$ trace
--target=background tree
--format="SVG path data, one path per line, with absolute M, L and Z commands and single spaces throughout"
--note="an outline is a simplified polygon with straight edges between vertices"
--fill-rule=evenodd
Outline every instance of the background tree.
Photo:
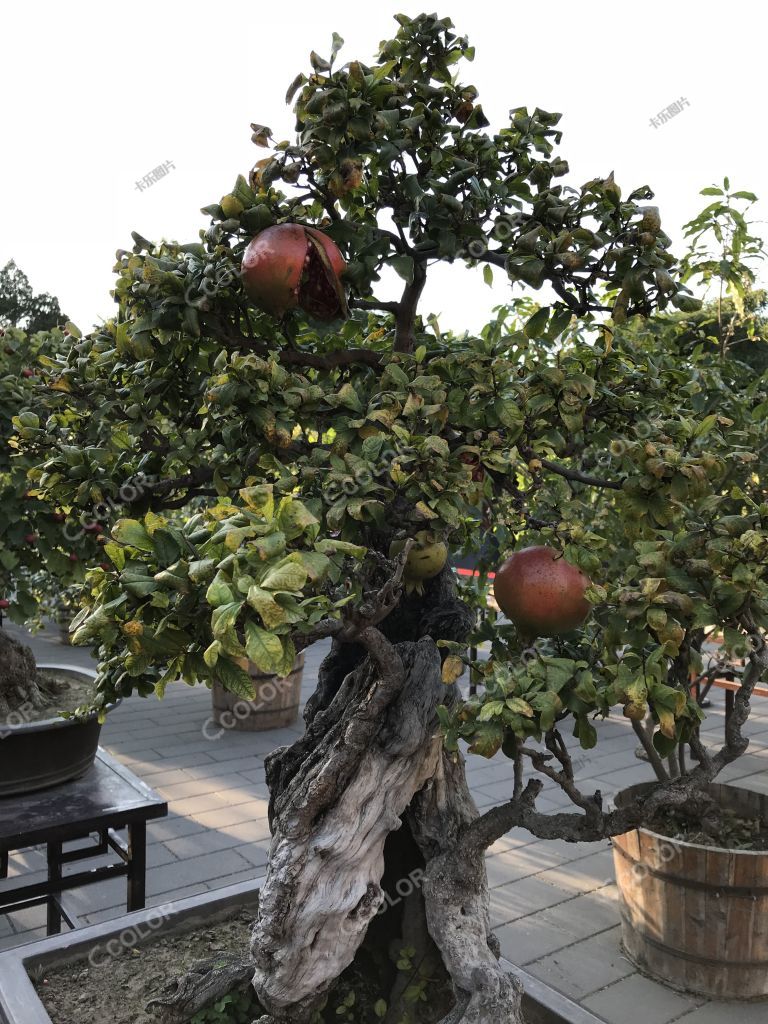
M 38 677 L 30 649 L 13 640 L 1 627 L 4 616 L 33 629 L 42 625 L 40 607 L 51 608 L 73 585 L 84 582 L 86 567 L 105 562 L 102 550 L 96 539 L 101 529 L 97 522 L 79 521 L 76 513 L 42 497 L 40 490 L 29 481 L 32 460 L 18 449 L 44 436 L 41 413 L 46 389 L 41 378 L 71 343 L 70 336 L 57 329 L 30 335 L 20 329 L 8 328 L 0 331 L 0 717 L 29 703 L 40 707 L 56 697 L 46 690 L 46 682 Z
M 701 305 L 674 277 L 675 263 L 647 186 L 624 196 L 612 175 L 567 187 L 556 114 L 514 108 L 508 125 L 491 135 L 475 89 L 459 82 L 457 64 L 475 54 L 446 19 L 423 15 L 400 23 L 373 63 L 335 64 L 341 40 L 291 85 L 298 138 L 273 143 L 269 128 L 253 124 L 254 142 L 272 152 L 207 212 L 212 222 L 192 244 L 136 242 L 116 260 L 118 314 L 47 368 L 49 418 L 25 444 L 34 485 L 63 507 L 90 508 L 107 499 L 130 509 L 110 530 L 110 570 L 89 572 L 90 601 L 75 623 L 75 640 L 95 644 L 100 661 L 99 699 L 162 691 L 178 677 L 251 694 L 248 659 L 266 671 L 286 671 L 298 650 L 323 637 L 333 640 L 305 713 L 306 735 L 267 758 L 272 846 L 249 958 L 191 981 L 160 1001 L 167 1020 L 179 1020 L 238 978 L 252 978 L 267 1021 L 337 1020 L 337 993 L 362 973 L 370 979 L 353 1011 L 358 1021 L 520 1021 L 519 986 L 499 968 L 489 918 L 483 851 L 518 824 L 543 837 L 599 840 L 650 820 L 659 807 L 706 806 L 705 785 L 746 746 L 741 733 L 752 685 L 766 663 L 765 514 L 754 470 L 762 428 L 763 382 L 756 379 L 719 407 L 720 367 L 682 361 L 675 328 L 646 318 L 670 303 L 685 314 Z M 592 613 L 580 630 L 539 640 L 506 623 L 474 633 L 475 610 L 459 596 L 444 556 L 493 531 L 506 549 L 543 541 L 591 576 Z M 563 730 L 570 725 L 583 748 L 596 743 L 595 720 L 616 708 L 655 719 L 654 757 L 675 757 L 685 744 L 694 769 L 661 784 L 649 800 L 615 811 L 578 787 Z M 447 333 L 418 307 L 429 267 L 438 260 L 462 262 L 547 296 L 502 310 L 477 337 Z M 698 738 L 699 709 L 688 693 L 688 673 L 696 658 L 693 632 L 711 623 L 727 628 L 727 645 L 746 644 L 749 664 L 725 748 L 710 754 Z M 459 740 L 484 757 L 503 751 L 516 765 L 508 801 L 479 816 L 466 784 Z M 456 683 L 470 645 L 480 638 L 493 643 L 478 696 L 465 702 Z M 560 784 L 576 808 L 550 816 L 536 809 L 539 773 Z M 380 917 L 383 890 L 421 871 L 425 884 Z M 400 299 L 384 302 L 373 291 L 384 266 L 403 278 Z M 342 249 L 347 265 L 341 279 L 330 238 Z
M 22 327 L 30 334 L 40 331 L 47 331 L 64 324 L 67 318 L 63 315 L 57 298 L 47 293 L 34 294 L 27 277 L 17 266 L 14 261 L 9 261 L 0 271 L 0 327 Z

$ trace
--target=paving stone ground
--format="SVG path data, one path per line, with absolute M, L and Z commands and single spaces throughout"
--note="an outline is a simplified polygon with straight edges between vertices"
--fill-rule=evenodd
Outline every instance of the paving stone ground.
M 102 745 L 168 800 L 171 813 L 148 827 L 148 904 L 154 905 L 262 875 L 270 846 L 263 756 L 277 746 L 292 742 L 302 731 L 301 719 L 292 727 L 264 733 L 220 733 L 209 723 L 210 695 L 206 688 L 169 687 L 164 701 L 131 699 L 111 714 L 102 732 Z M 538 840 L 516 829 L 491 847 L 487 860 L 493 922 L 504 956 L 591 1010 L 609 1024 L 720 1024 L 734 1014 L 742 1024 L 766 1024 L 768 1006 L 707 1002 L 675 992 L 640 975 L 624 957 L 619 944 L 619 917 L 610 843 L 580 844 Z M 573 751 L 579 782 L 600 789 L 606 801 L 625 786 L 652 778 L 649 767 L 635 758 L 636 739 L 627 721 L 612 719 L 598 726 L 599 743 L 592 752 Z M 747 729 L 751 751 L 723 773 L 720 779 L 768 793 L 768 701 L 757 700 Z M 511 791 L 511 762 L 499 755 L 490 761 L 470 756 L 467 774 L 477 803 L 481 810 L 507 798 Z M 124 880 L 116 879 L 72 893 L 70 905 L 86 924 L 113 918 L 124 912 Z M 0 918 L 0 949 L 43 936 L 43 909 L 35 908 Z M 88 652 L 62 646 L 55 635 L 43 632 L 31 641 L 39 662 L 92 666 Z M 10 872 L 31 881 L 44 877 L 44 859 L 38 849 L 12 857 Z M 713 744 L 722 740 L 724 695 L 716 693 L 705 726 L 705 738 Z M 309 697 L 325 647 L 318 644 L 307 653 L 303 698 Z M 539 804 L 546 811 L 566 808 L 568 799 L 548 781 Z

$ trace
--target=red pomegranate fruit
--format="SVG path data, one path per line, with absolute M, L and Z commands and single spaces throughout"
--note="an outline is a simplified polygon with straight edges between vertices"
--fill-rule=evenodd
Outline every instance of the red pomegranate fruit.
M 497 572 L 494 581 L 494 596 L 503 613 L 525 633 L 537 636 L 552 636 L 574 629 L 584 621 L 589 613 L 591 606 L 584 596 L 590 580 L 581 570 L 568 562 L 554 549 L 544 546 L 534 546 L 515 552 L 507 558 Z
M 247 294 L 254 303 L 267 312 L 280 318 L 289 310 L 298 306 L 317 319 L 327 321 L 348 316 L 346 300 L 340 277 L 346 265 L 338 248 L 330 238 L 318 230 L 298 224 L 282 224 L 266 228 L 252 239 L 244 254 L 242 264 L 242 281 Z

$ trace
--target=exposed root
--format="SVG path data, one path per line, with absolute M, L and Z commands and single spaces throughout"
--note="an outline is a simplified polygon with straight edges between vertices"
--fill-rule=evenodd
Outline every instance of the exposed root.
M 164 987 L 161 994 L 147 1003 L 146 1009 L 157 1016 L 160 1024 L 185 1024 L 198 1012 L 234 990 L 246 988 L 253 973 L 253 961 L 248 957 L 236 957 L 225 952 L 194 964 L 187 972 Z
M 452 760 L 444 752 L 435 775 L 414 802 L 409 812 L 409 821 L 415 838 L 428 858 L 424 883 L 424 895 L 429 931 L 441 953 L 454 987 L 456 1006 L 439 1024 L 523 1024 L 521 1005 L 522 989 L 517 979 L 504 971 L 498 962 L 499 948 L 490 926 L 488 888 L 483 852 L 476 849 L 467 850 L 459 841 L 464 829 L 478 814 L 467 785 L 461 757 Z

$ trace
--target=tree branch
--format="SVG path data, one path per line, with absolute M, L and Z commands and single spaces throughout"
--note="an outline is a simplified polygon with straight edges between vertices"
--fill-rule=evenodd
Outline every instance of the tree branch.
M 713 756 L 711 767 L 715 774 L 728 764 L 740 757 L 747 749 L 749 742 L 742 734 L 742 728 L 749 716 L 751 696 L 755 686 L 768 668 L 768 644 L 748 615 L 745 624 L 753 648 L 748 658 L 748 663 L 741 680 L 741 685 L 735 694 L 733 711 L 726 724 L 725 743 L 718 753 Z
M 386 301 L 374 299 L 351 299 L 348 304 L 351 308 L 355 308 L 364 310 L 379 311 L 397 314 L 400 308 L 400 303 L 396 301 Z
M 412 352 L 415 346 L 415 335 L 414 331 L 416 314 L 419 300 L 426 282 L 426 268 L 423 261 L 413 261 L 413 279 L 405 287 L 395 315 L 396 325 L 396 334 L 394 346 L 394 351 L 403 352 Z
M 553 752 L 548 754 L 528 748 L 522 747 L 521 752 L 530 759 L 535 769 L 556 783 L 568 796 L 573 803 L 585 812 L 585 819 L 591 823 L 597 824 L 601 818 L 601 802 L 598 792 L 593 796 L 585 796 L 576 786 L 571 775 L 563 764 L 564 770 L 559 771 L 549 765 L 548 761 L 554 756 L 559 756 Z
M 559 475 L 568 480 L 598 487 L 618 490 L 622 489 L 622 485 L 623 481 L 613 481 L 601 479 L 561 465 L 546 459 L 540 459 L 541 463 L 543 467 Z
M 670 776 L 653 744 L 643 723 L 632 720 L 632 727 L 641 743 L 651 765 L 657 777 L 661 781 L 668 781 Z
M 380 352 L 368 349 L 348 349 L 325 353 L 312 352 L 299 348 L 270 348 L 266 343 L 257 341 L 247 336 L 218 317 L 208 315 L 204 321 L 214 334 L 227 348 L 252 352 L 262 358 L 275 356 L 282 365 L 304 367 L 325 370 L 330 370 L 347 365 L 360 364 L 376 368 L 381 365 L 383 356 Z

